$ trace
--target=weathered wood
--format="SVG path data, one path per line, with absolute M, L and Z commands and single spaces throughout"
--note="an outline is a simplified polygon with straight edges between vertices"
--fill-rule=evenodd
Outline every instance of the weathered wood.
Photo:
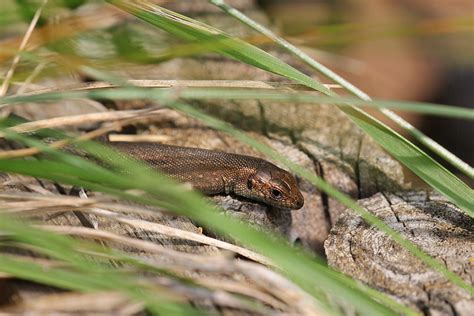
M 329 264 L 339 270 L 395 297 L 426 315 L 471 315 L 474 307 L 474 295 L 449 282 L 437 272 L 428 267 L 402 247 L 377 229 L 369 226 L 365 221 L 351 211 L 346 211 L 338 220 L 325 244 L 325 248 Z M 379 193 L 370 198 L 361 200 L 361 204 L 406 238 L 441 262 L 450 270 L 456 273 L 468 284 L 473 284 L 474 274 L 473 264 L 474 246 L 474 220 L 439 195 L 429 192 L 411 192 L 398 193 Z

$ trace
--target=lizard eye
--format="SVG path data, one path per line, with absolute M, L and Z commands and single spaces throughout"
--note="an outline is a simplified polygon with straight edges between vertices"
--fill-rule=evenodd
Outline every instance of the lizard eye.
M 250 190 L 252 190 L 253 186 L 253 183 L 251 179 L 250 178 L 247 182 L 247 188 Z
M 283 196 L 282 192 L 276 189 L 271 189 L 270 194 L 271 192 L 271 196 L 275 199 L 277 199 L 277 200 L 282 198 Z

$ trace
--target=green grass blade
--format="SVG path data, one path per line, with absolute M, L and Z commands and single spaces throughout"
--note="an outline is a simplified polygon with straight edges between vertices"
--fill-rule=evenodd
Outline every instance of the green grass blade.
M 372 118 L 369 119 L 366 114 L 355 108 L 345 108 L 343 111 L 349 114 L 354 121 L 365 131 L 375 139 L 382 147 L 415 173 L 433 188 L 441 193 L 465 212 L 469 217 L 474 217 L 474 191 L 466 184 L 440 164 L 402 136 L 384 124 Z
M 474 110 L 470 108 L 423 102 L 382 100 L 376 99 L 369 101 L 364 101 L 359 99 L 347 97 L 323 96 L 314 92 L 300 91 L 289 91 L 285 89 L 253 88 L 230 88 L 214 87 L 211 82 L 208 87 L 180 86 L 179 97 L 186 99 L 213 100 L 270 100 L 276 102 L 283 102 L 334 105 L 344 107 L 357 106 L 355 107 L 389 108 L 404 111 L 431 115 L 436 116 L 469 120 L 474 120 Z M 13 104 L 48 101 L 79 98 L 95 98 L 99 96 L 130 100 L 136 98 L 141 98 L 146 94 L 150 93 L 153 98 L 175 97 L 176 88 L 150 87 L 133 87 L 127 88 L 123 87 L 117 88 L 113 86 L 105 86 L 100 88 L 73 90 L 58 92 L 46 92 L 39 94 L 12 96 L 0 98 L 0 108 Z M 99 95 L 95 95 L 95 89 Z
M 183 88 L 179 92 L 179 96 L 183 98 L 197 99 L 250 100 L 248 99 L 269 100 L 283 102 L 303 103 L 337 105 L 343 107 L 358 106 L 377 108 L 390 108 L 405 111 L 432 115 L 437 116 L 455 118 L 469 120 L 474 120 L 474 109 L 454 106 L 422 102 L 404 101 L 376 100 L 366 101 L 355 98 L 328 96 L 322 96 L 315 93 L 299 92 L 291 92 L 275 89 L 251 89 L 219 88 L 207 87 L 205 88 Z

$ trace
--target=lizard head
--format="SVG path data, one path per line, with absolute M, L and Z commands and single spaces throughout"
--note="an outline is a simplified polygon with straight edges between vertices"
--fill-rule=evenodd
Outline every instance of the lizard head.
M 266 161 L 265 163 L 261 164 L 256 173 L 252 174 L 248 179 L 247 184 L 247 188 L 252 197 L 272 206 L 289 209 L 300 209 L 304 203 L 304 199 L 298 187 L 295 177 L 286 171 Z

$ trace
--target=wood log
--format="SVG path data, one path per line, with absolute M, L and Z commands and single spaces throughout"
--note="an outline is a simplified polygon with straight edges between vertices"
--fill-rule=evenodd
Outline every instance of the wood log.
M 362 219 L 351 211 L 346 211 L 338 219 L 325 243 L 325 248 L 329 264 L 333 267 L 378 289 L 383 291 L 404 303 L 418 310 L 425 315 L 450 315 L 454 316 L 471 315 L 474 304 L 473 294 L 451 283 L 438 272 L 428 267 L 417 258 L 386 235 L 375 228 L 370 226 Z M 361 200 L 361 204 L 408 240 L 414 243 L 427 253 L 441 262 L 451 271 L 459 275 L 467 284 L 472 285 L 474 276 L 473 260 L 474 248 L 474 220 L 440 195 L 427 191 L 409 191 L 398 193 L 377 193 L 372 197 Z

